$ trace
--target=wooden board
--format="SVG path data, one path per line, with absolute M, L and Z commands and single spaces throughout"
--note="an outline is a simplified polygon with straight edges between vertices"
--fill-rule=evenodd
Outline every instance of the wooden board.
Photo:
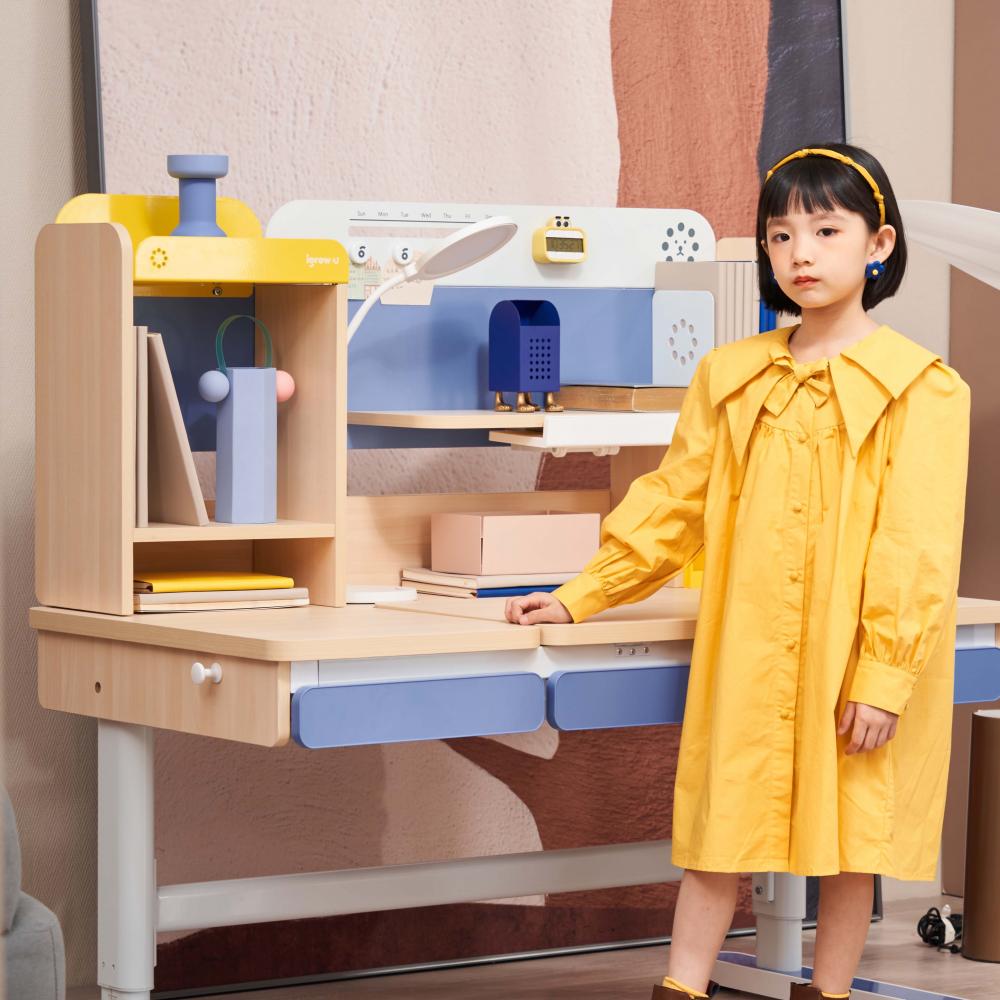
M 541 645 L 584 645 L 603 642 L 647 642 L 693 638 L 700 600 L 700 589 L 665 587 L 645 601 L 611 608 L 580 623 L 568 624 L 541 624 Z M 421 594 L 415 601 L 393 606 L 401 612 L 457 617 L 486 622 L 504 622 L 507 598 L 464 599 Z M 1000 601 L 960 597 L 958 605 L 958 625 L 998 624 L 997 641 L 1000 645 Z
M 338 524 L 338 538 L 349 538 L 346 571 L 351 584 L 398 585 L 401 571 L 405 568 L 430 565 L 431 515 L 436 512 L 481 511 L 533 511 L 551 509 L 574 511 L 595 511 L 604 516 L 609 510 L 607 490 L 582 490 L 578 491 L 545 491 L 513 493 L 457 494 L 432 494 L 374 497 L 347 497 L 346 524 Z
M 110 223 L 46 225 L 37 238 L 35 260 L 35 458 L 36 594 L 42 603 L 120 614 L 131 614 L 132 527 L 135 520 L 135 335 L 132 313 L 132 248 L 125 227 Z
M 158 333 L 150 333 L 147 338 L 149 370 L 149 489 L 148 512 L 152 521 L 190 525 L 208 525 L 208 517 L 162 338 Z
M 584 645 L 608 642 L 645 642 L 693 638 L 701 590 L 677 588 L 666 588 L 642 602 L 609 609 L 581 623 L 560 625 L 544 624 L 535 627 L 541 632 L 541 645 Z M 401 611 L 442 616 L 450 616 L 486 622 L 504 622 L 507 598 L 464 599 L 421 594 L 415 601 L 395 606 Z
M 149 615 L 112 616 L 37 606 L 30 611 L 29 624 L 38 631 L 89 636 L 155 646 L 278 661 L 360 658 L 458 652 L 527 649 L 537 648 L 539 637 L 538 629 L 528 629 L 500 622 L 482 622 L 441 615 L 416 615 L 365 606 L 336 608 L 315 606 L 304 608 Z
M 278 406 L 277 449 L 277 508 L 280 518 L 336 524 L 343 517 L 346 492 L 347 429 L 346 420 L 347 370 L 346 352 L 347 286 L 290 286 L 260 285 L 255 292 L 256 315 L 268 326 L 274 340 L 274 366 L 289 372 L 296 382 L 295 396 Z M 343 550 L 348 545 L 319 544 L 310 553 L 295 541 L 286 546 L 277 543 L 258 546 L 256 559 L 278 567 L 286 557 L 290 560 L 283 570 L 308 586 L 315 603 L 344 605 L 346 596 Z
M 119 643 L 104 639 L 41 632 L 38 639 L 38 698 L 44 707 L 88 716 L 268 746 L 287 744 L 290 733 L 290 670 L 288 662 L 270 662 L 216 654 L 195 648 L 166 650 L 159 647 Z M 219 661 L 223 675 L 220 683 L 195 684 L 191 677 L 192 664 L 197 661 L 208 667 Z

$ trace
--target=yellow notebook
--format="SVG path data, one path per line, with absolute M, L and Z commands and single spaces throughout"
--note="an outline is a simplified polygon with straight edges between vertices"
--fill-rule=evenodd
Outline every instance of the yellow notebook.
M 165 593 L 286 589 L 294 586 L 294 580 L 290 577 L 252 572 L 203 571 L 169 571 L 161 572 L 143 573 L 133 579 L 133 593 Z

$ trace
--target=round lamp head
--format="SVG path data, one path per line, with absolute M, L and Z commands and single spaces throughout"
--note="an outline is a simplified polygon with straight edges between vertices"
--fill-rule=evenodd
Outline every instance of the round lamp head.
M 444 277 L 481 261 L 507 244 L 517 231 L 517 225 L 510 217 L 496 216 L 461 228 L 412 264 L 413 273 L 407 276 L 415 280 L 434 280 Z

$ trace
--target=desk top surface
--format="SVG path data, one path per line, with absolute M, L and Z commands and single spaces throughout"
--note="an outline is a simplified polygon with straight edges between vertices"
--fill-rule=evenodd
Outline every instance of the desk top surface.
M 317 660 L 535 648 L 539 645 L 582 645 L 692 639 L 694 635 L 700 591 L 668 586 L 643 602 L 612 608 L 580 624 L 565 625 L 517 626 L 504 621 L 504 598 L 464 599 L 426 595 L 404 605 L 294 608 L 247 611 L 195 612 L 117 616 L 45 607 L 31 608 L 29 624 L 39 630 L 268 660 Z M 958 625 L 1000 624 L 1000 601 L 959 597 Z

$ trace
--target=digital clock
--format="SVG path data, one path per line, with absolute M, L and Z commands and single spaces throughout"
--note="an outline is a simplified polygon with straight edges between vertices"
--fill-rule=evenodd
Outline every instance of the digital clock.
M 550 219 L 545 226 L 534 231 L 532 239 L 532 257 L 538 263 L 546 264 L 550 263 L 567 264 L 583 262 L 587 256 L 586 234 L 581 229 L 572 226 L 569 215 L 557 215 Z

